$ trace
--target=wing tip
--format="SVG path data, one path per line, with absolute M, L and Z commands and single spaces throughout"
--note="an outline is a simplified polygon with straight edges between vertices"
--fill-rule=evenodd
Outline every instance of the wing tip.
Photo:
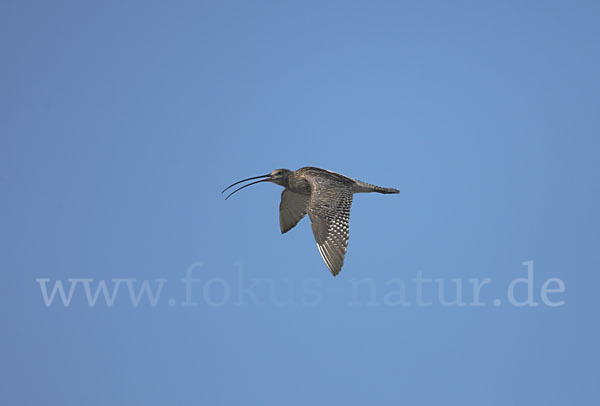
M 343 259 L 342 257 L 342 262 L 339 266 L 339 268 L 334 266 L 334 265 L 324 250 L 324 249 L 321 245 L 317 244 L 318 249 L 320 254 L 328 269 L 331 273 L 334 278 L 341 272 L 343 265 Z

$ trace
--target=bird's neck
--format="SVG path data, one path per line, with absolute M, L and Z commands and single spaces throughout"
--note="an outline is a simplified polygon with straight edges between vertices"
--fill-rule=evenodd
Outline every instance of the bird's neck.
M 311 190 L 309 182 L 304 179 L 298 179 L 292 178 L 294 179 L 288 179 L 287 185 L 285 187 L 291 191 L 296 193 L 303 194 L 310 194 Z

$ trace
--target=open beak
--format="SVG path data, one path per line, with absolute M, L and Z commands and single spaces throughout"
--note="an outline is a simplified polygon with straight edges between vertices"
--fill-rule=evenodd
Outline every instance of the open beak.
M 263 178 L 265 178 L 245 185 L 238 188 L 226 196 L 225 200 L 226 200 L 235 193 L 240 190 L 249 186 L 262 182 L 270 181 L 271 179 L 270 173 L 266 175 L 263 175 L 249 178 L 241 180 L 232 184 L 223 190 L 222 193 L 223 193 L 232 187 L 246 181 Z

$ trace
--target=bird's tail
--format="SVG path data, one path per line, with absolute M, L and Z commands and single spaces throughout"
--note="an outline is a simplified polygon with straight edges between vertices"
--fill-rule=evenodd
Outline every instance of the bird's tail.
M 394 188 L 390 188 L 375 186 L 375 192 L 376 192 L 384 194 L 399 194 L 400 192 L 399 190 Z
M 354 180 L 355 182 L 353 186 L 353 193 L 368 193 L 375 192 L 385 194 L 397 194 L 401 192 L 394 188 L 390 188 L 382 187 L 366 183 L 358 180 Z

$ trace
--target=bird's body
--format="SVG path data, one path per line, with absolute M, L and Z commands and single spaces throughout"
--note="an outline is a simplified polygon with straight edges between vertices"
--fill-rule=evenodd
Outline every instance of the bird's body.
M 266 178 L 241 187 L 230 194 L 227 198 L 239 190 L 254 183 L 269 181 L 285 187 L 281 195 L 280 212 L 280 224 L 281 232 L 285 233 L 291 229 L 308 213 L 311 220 L 312 230 L 320 253 L 325 263 L 335 277 L 341 271 L 348 242 L 350 209 L 354 193 L 366 193 L 375 192 L 387 194 L 399 193 L 398 189 L 380 187 L 347 177 L 338 173 L 314 167 L 306 167 L 293 171 L 286 169 L 278 169 L 267 175 L 247 179 Z M 224 191 L 244 180 L 227 187 Z

